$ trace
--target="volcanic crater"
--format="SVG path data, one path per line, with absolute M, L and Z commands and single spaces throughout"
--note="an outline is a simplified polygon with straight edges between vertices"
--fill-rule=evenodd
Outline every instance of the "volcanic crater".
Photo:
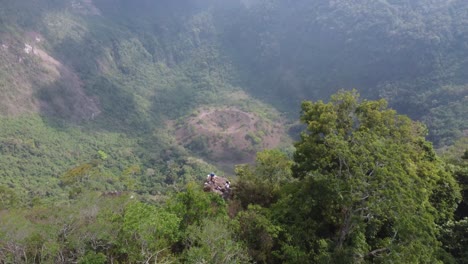
M 230 165 L 242 163 L 249 163 L 254 160 L 256 152 L 264 149 L 277 147 L 280 143 L 285 131 L 281 122 L 275 123 L 269 120 L 264 119 L 253 113 L 246 112 L 234 107 L 226 107 L 224 108 L 204 108 L 197 111 L 185 120 L 177 125 L 175 131 L 175 135 L 178 142 L 185 147 L 201 155 L 218 164 Z

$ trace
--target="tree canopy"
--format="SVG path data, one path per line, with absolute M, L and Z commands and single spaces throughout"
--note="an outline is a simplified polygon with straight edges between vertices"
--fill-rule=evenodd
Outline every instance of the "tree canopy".
M 9 185 L 0 185 L 0 261 L 16 263 L 53 263 L 57 262 L 102 263 L 117 261 L 121 263 L 174 263 L 356 263 L 466 263 L 467 228 L 466 191 L 466 146 L 460 141 L 461 148 L 447 149 L 445 161 L 438 157 L 431 144 L 425 140 L 426 127 L 389 108 L 385 100 L 360 100 L 357 91 L 335 93 L 328 103 L 307 101 L 303 102 L 300 120 L 305 126 L 300 138 L 296 143 L 292 159 L 280 150 L 266 150 L 258 153 L 255 164 L 236 166 L 237 177 L 232 182 L 233 200 L 225 200 L 216 194 L 203 192 L 202 184 L 190 181 L 184 188 L 155 196 L 139 195 L 130 186 L 124 191 L 101 192 L 95 187 L 104 175 L 104 165 L 113 158 L 106 159 L 98 152 L 94 161 L 77 166 L 67 171 L 61 178 L 61 187 L 73 193 L 56 204 L 40 200 L 24 205 Z M 123 170 L 120 185 L 132 181 L 141 168 L 135 165 Z M 174 180 L 181 168 L 172 162 Z M 464 189 L 463 202 L 459 203 L 462 197 L 455 177 Z M 187 181 L 197 178 L 198 172 L 191 171 Z M 147 172 L 149 181 L 152 174 Z
M 284 243 L 282 248 L 284 260 L 323 263 L 340 260 L 344 263 L 437 263 L 440 252 L 440 244 L 437 239 L 437 224 L 450 220 L 460 197 L 456 181 L 436 155 L 431 144 L 424 139 L 426 131 L 423 125 L 403 116 L 388 108 L 385 100 L 371 101 L 359 101 L 358 93 L 354 92 L 340 92 L 332 96 L 330 103 L 306 101 L 302 103 L 301 120 L 307 127 L 296 144 L 296 151 L 294 157 L 293 176 L 301 180 L 291 194 L 286 196 L 276 205 L 278 217 L 288 231 L 292 243 Z

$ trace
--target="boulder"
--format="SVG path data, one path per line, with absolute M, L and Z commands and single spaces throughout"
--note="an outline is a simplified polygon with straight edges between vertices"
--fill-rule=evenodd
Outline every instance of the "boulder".
M 227 178 L 219 176 L 214 176 L 212 181 L 209 176 L 208 176 L 205 182 L 204 181 L 204 186 L 203 190 L 206 192 L 211 192 L 216 193 L 220 195 L 225 199 L 229 199 L 231 192 L 230 182 Z

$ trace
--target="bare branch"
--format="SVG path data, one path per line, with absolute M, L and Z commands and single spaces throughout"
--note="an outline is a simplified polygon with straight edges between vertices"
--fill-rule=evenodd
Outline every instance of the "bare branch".
M 390 251 L 389 248 L 379 248 L 381 249 L 377 249 L 372 251 L 367 254 L 366 253 L 366 257 L 370 257 L 370 256 L 374 257 L 381 253 L 385 252 L 389 252 Z

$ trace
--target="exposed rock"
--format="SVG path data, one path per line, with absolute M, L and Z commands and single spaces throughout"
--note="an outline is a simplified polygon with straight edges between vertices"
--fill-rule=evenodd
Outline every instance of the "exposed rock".
M 33 49 L 34 48 L 30 45 L 25 43 L 24 46 L 25 44 L 24 51 L 25 53 L 30 54 Z
M 230 181 L 226 178 L 218 176 L 214 176 L 212 181 L 209 175 L 208 176 L 204 184 L 204 186 L 203 190 L 206 192 L 212 192 L 216 193 L 220 195 L 225 199 L 229 198 L 231 194 L 231 190 Z

